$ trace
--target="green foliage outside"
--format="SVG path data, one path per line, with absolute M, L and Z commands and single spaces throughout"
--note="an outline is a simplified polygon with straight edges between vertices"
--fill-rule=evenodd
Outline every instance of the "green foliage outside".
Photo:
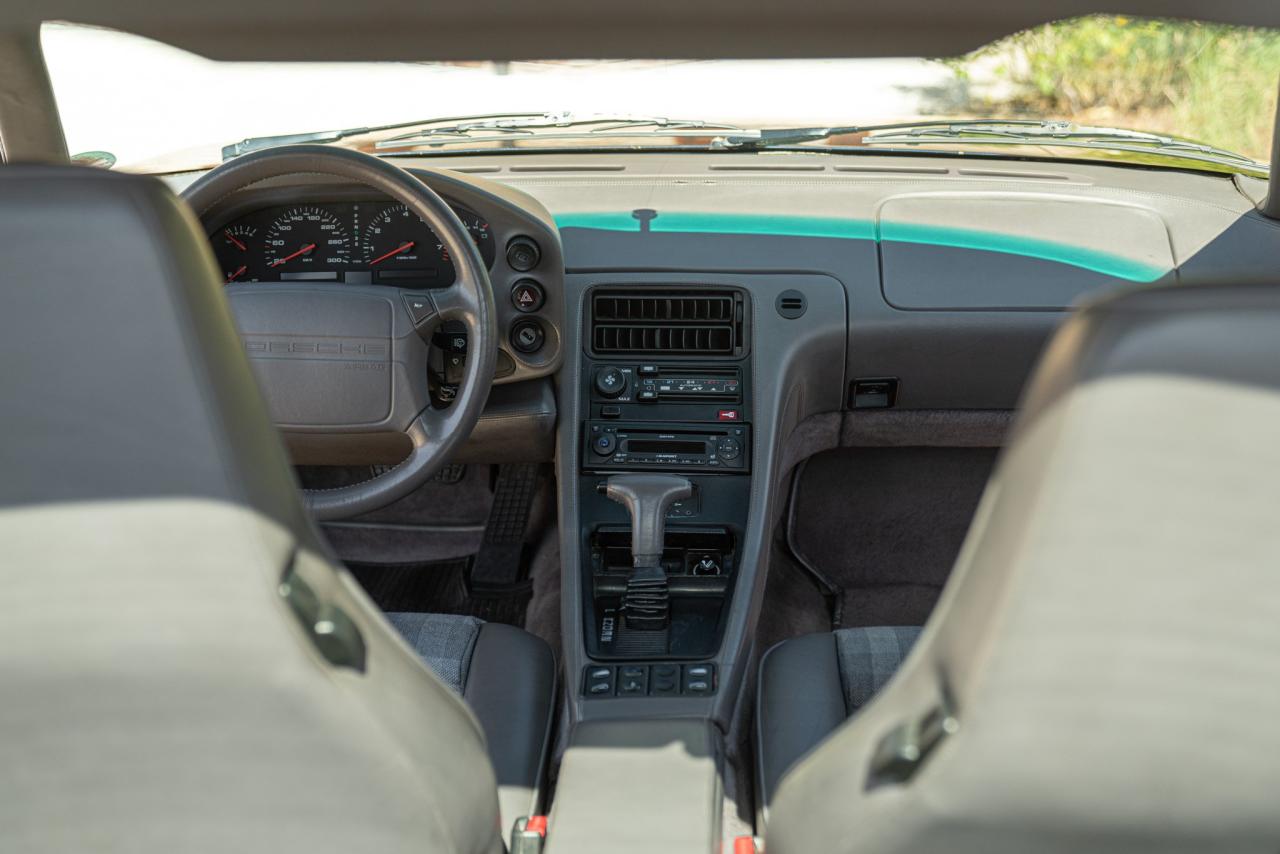
M 952 64 L 962 77 L 982 63 L 1007 85 L 973 96 L 970 109 L 990 114 L 1061 118 L 1173 134 L 1268 160 L 1280 67 L 1280 31 L 1168 20 L 1142 20 L 1111 16 L 1096 16 L 1049 24 L 1011 36 Z

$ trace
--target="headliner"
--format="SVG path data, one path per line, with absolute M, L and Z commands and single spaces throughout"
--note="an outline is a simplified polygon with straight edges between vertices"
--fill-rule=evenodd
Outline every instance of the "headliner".
M 785 0 L 457 0 L 204 0 L 11 0 L 0 4 L 0 28 L 13 31 L 33 28 L 42 20 L 63 20 L 118 28 L 221 60 L 482 60 L 590 58 L 756 58 L 959 55 L 1002 36 L 1041 22 L 1096 12 L 1122 12 L 1129 15 L 1183 17 L 1226 23 L 1280 26 L 1280 3 L 1275 0 L 1113 0 L 1115 6 L 1095 0 Z

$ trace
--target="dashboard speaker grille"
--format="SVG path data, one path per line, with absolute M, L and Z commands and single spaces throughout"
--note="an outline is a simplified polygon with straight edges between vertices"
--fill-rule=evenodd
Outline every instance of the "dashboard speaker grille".
M 696 291 L 628 292 L 605 290 L 593 294 L 591 307 L 592 347 L 596 353 L 706 356 L 726 356 L 738 354 L 742 347 L 742 296 L 732 291 Z

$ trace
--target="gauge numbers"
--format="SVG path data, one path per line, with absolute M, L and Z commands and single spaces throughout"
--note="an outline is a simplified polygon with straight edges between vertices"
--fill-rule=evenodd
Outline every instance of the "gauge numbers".
M 231 283 L 246 277 L 254 260 L 254 255 L 258 249 L 256 238 L 258 229 L 248 224 L 236 224 L 223 229 L 213 240 L 219 245 L 218 257 L 223 262 L 225 281 Z
M 290 281 L 341 281 L 356 285 L 383 284 L 401 288 L 446 287 L 456 281 L 455 269 L 449 252 L 433 230 L 405 205 L 389 201 L 304 203 L 263 208 L 250 212 L 209 232 L 211 244 L 227 284 Z M 487 268 L 492 266 L 495 256 L 495 239 L 488 221 L 463 207 L 453 209 L 477 246 Z
M 342 268 L 350 263 L 352 250 L 350 235 L 346 227 L 331 211 L 315 206 L 301 206 L 288 209 L 271 223 L 265 235 L 265 262 L 268 269 L 279 273 L 282 278 L 295 278 L 294 273 L 315 273 L 315 278 L 337 278 L 336 268 Z M 314 278 L 309 275 L 296 278 Z
M 402 204 L 385 207 L 372 218 L 364 231 L 361 248 L 365 262 L 371 269 L 379 271 L 416 269 L 431 272 L 432 279 L 438 274 L 434 272 L 441 262 L 440 247 L 431 231 L 423 221 Z

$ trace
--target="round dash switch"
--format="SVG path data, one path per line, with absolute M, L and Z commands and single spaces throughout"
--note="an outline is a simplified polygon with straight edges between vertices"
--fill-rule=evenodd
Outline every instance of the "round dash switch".
M 538 245 L 532 240 L 526 237 L 516 237 L 507 245 L 506 258 L 510 268 L 520 272 L 526 272 L 533 269 L 540 262 L 541 254 Z
M 510 334 L 510 341 L 513 348 L 524 354 L 533 354 L 540 350 L 545 342 L 545 333 L 540 324 L 532 319 L 523 319 L 513 325 Z
M 545 293 L 540 285 L 532 279 L 521 279 L 514 286 L 511 292 L 511 300 L 513 305 L 518 311 L 526 313 L 537 312 L 545 303 Z

